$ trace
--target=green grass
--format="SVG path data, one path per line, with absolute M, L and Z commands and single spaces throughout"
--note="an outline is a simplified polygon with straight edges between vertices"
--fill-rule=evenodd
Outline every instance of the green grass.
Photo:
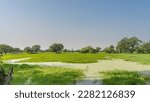
M 74 53 L 66 53 L 58 54 L 46 52 L 47 53 L 31 54 L 24 53 L 20 54 L 8 54 L 3 56 L 2 59 L 5 60 L 11 59 L 26 58 L 30 57 L 31 59 L 24 61 L 27 62 L 59 62 L 76 63 L 94 63 L 98 61 L 98 60 L 105 59 L 123 59 L 127 61 L 137 62 L 143 64 L 150 64 L 150 54 L 110 54 L 106 53 L 90 54 Z
M 148 76 L 142 75 L 137 72 L 130 72 L 126 71 L 114 70 L 116 71 L 101 72 L 99 73 L 102 74 L 103 74 L 103 84 L 106 85 L 143 85 L 147 83 L 145 82 L 150 82 L 150 77 Z
M 122 59 L 123 59 L 127 61 L 137 62 L 143 64 L 148 64 L 146 65 L 150 64 L 150 54 L 112 54 L 108 55 L 111 56 L 113 58 L 119 59 L 117 58 Z
M 4 64 L 1 66 L 5 67 L 6 71 L 7 71 L 10 66 L 13 66 L 14 68 L 14 77 L 11 83 L 11 84 L 16 85 L 32 84 L 35 85 L 62 85 L 75 84 L 76 81 L 81 79 L 83 75 L 82 71 L 69 68 L 51 67 L 32 66 L 28 65 L 14 65 Z M 92 54 L 72 53 L 64 53 L 60 54 L 50 53 L 46 52 L 48 53 L 30 54 L 25 53 L 19 54 L 8 54 L 3 56 L 2 59 L 5 60 L 13 59 L 26 58 L 32 58 L 24 62 L 59 62 L 78 63 L 94 63 L 98 61 L 98 60 L 105 59 L 111 60 L 112 59 L 123 59 L 127 61 L 137 62 L 143 64 L 150 64 L 150 54 L 110 54 L 104 53 Z M 141 75 L 137 72 L 120 71 L 116 70 L 118 71 L 106 72 L 102 72 L 100 73 L 104 75 L 104 78 L 103 83 L 107 85 L 134 85 L 138 84 L 140 85 L 144 84 L 148 81 L 150 81 L 150 78 L 146 76 Z
M 31 59 L 24 61 L 27 62 L 61 62 L 76 63 L 93 63 L 98 61 L 98 59 L 101 59 L 105 57 L 102 55 L 106 55 L 104 54 L 89 54 L 73 53 L 65 53 L 59 54 L 51 53 L 47 53 L 31 54 L 24 53 L 22 54 L 9 54 L 2 57 L 3 60 L 14 59 L 22 58 L 26 58 L 30 57 Z
M 38 66 L 24 65 L 26 64 L 22 65 L 15 65 L 5 64 L 0 65 L 3 66 L 5 69 L 7 73 L 9 67 L 12 66 L 14 67 L 13 81 L 12 79 L 11 84 L 14 85 L 22 85 L 26 84 L 37 85 L 68 85 L 75 84 L 76 81 L 81 79 L 83 76 L 82 70 L 73 69 L 69 68 L 53 67 L 44 67 Z

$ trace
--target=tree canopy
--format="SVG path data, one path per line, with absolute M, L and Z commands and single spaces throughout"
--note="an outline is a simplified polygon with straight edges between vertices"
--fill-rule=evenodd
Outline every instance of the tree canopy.
M 95 49 L 91 46 L 86 46 L 88 47 L 81 48 L 79 51 L 79 52 L 84 53 L 97 53 L 102 49 L 100 47 L 96 47 L 96 49 Z
M 2 56 L 3 52 L 5 54 L 13 52 L 13 47 L 10 46 L 5 44 L 0 44 L 0 52 Z
M 144 43 L 137 49 L 138 53 L 150 53 L 150 41 Z
M 109 46 L 111 47 L 106 47 L 104 50 L 104 52 L 109 53 L 115 53 L 115 47 L 112 45 Z
M 56 43 L 52 44 L 49 48 L 49 51 L 54 52 L 58 54 L 62 52 L 64 48 L 64 45 L 60 43 Z
M 41 51 L 41 49 L 40 45 L 36 45 L 32 46 L 30 49 L 30 47 L 26 47 L 24 48 L 24 52 L 30 53 L 33 54 L 37 53 Z
M 140 45 L 141 42 L 143 42 L 136 37 L 132 37 L 130 38 L 124 37 L 126 38 L 121 39 L 118 43 L 116 47 L 117 51 L 120 53 L 133 53 L 135 50 L 136 52 L 136 50 Z
M 150 53 L 150 41 L 146 42 L 142 42 L 139 38 L 135 37 L 129 37 L 131 38 L 125 37 L 123 38 L 119 41 L 118 42 L 116 46 L 113 45 L 109 45 L 111 46 L 105 48 L 104 50 L 103 48 L 103 52 L 110 53 Z M 101 51 L 101 48 L 99 47 L 94 48 L 91 46 L 87 46 L 77 50 L 73 50 L 72 48 L 72 50 L 64 49 L 64 45 L 60 43 L 55 43 L 51 45 L 50 45 L 48 49 L 46 50 L 41 50 L 41 46 L 36 44 L 31 47 L 28 47 L 30 46 L 24 48 L 24 52 L 26 52 L 31 54 L 35 54 L 41 52 L 54 52 L 58 54 L 62 52 L 72 52 L 89 53 L 97 53 Z M 23 52 L 20 48 L 14 48 L 9 45 L 4 44 L 0 44 L 0 55 L 1 55 L 9 53 L 18 53 Z
M 36 53 L 40 52 L 41 48 L 40 45 L 35 45 L 31 47 L 31 49 L 32 53 Z

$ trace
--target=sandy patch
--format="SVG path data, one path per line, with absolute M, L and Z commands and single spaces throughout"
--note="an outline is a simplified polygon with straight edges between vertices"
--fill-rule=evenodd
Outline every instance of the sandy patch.
M 5 61 L 3 62 L 10 64 L 14 64 L 18 62 L 30 59 L 31 58 L 22 58 L 20 59 L 13 59 Z

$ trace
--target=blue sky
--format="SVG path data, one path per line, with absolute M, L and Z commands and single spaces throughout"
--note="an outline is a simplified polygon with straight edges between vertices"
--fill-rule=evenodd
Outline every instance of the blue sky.
M 72 48 L 76 49 L 90 45 L 95 46 L 93 47 L 99 46 L 103 48 L 112 44 L 116 44 L 118 40 L 124 37 L 129 37 L 136 36 L 145 41 L 150 40 L 150 0 L 0 0 L 0 43 L 3 43 L 22 48 L 29 45 L 40 44 L 44 50 L 53 43 L 63 43 L 66 48 L 72 49 Z

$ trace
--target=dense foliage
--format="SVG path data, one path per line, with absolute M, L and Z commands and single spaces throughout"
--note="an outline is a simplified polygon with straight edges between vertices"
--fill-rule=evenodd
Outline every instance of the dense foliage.
M 94 48 L 96 49 L 92 48 L 94 47 L 88 46 L 86 47 L 85 47 L 80 50 L 79 51 L 79 52 L 84 53 L 97 53 L 102 49 L 99 47 Z
M 53 44 L 49 47 L 49 51 L 52 52 L 54 52 L 58 54 L 61 53 L 64 48 L 64 45 L 59 43 L 55 43 Z
M 141 45 L 139 44 L 143 42 L 136 37 L 132 37 L 130 38 L 124 37 L 126 38 L 121 39 L 118 43 L 116 47 L 117 52 L 122 53 L 132 53 L 136 51 L 136 49 Z
M 119 41 L 118 42 L 116 46 L 112 45 L 109 45 L 111 46 L 104 48 L 102 51 L 100 47 L 93 48 L 92 46 L 83 47 L 83 48 L 76 50 L 70 49 L 72 50 L 67 49 L 64 49 L 64 45 L 60 43 L 55 43 L 49 46 L 49 48 L 45 50 L 41 50 L 41 46 L 39 45 L 35 45 L 31 47 L 26 47 L 24 48 L 24 52 L 26 52 L 32 54 L 36 54 L 40 52 L 54 52 L 58 54 L 62 52 L 72 52 L 89 53 L 96 53 L 100 52 L 113 53 L 150 53 L 150 41 L 146 42 L 141 41 L 139 38 L 135 37 L 131 37 L 129 38 L 125 37 Z M 14 48 L 9 45 L 4 44 L 0 44 L 0 54 L 3 55 L 1 54 L 14 53 L 18 53 L 23 52 L 22 50 L 18 48 Z
M 37 53 L 41 51 L 41 49 L 40 45 L 36 45 L 32 46 L 30 49 L 30 47 L 26 47 L 24 48 L 24 52 L 30 53 L 33 54 Z

